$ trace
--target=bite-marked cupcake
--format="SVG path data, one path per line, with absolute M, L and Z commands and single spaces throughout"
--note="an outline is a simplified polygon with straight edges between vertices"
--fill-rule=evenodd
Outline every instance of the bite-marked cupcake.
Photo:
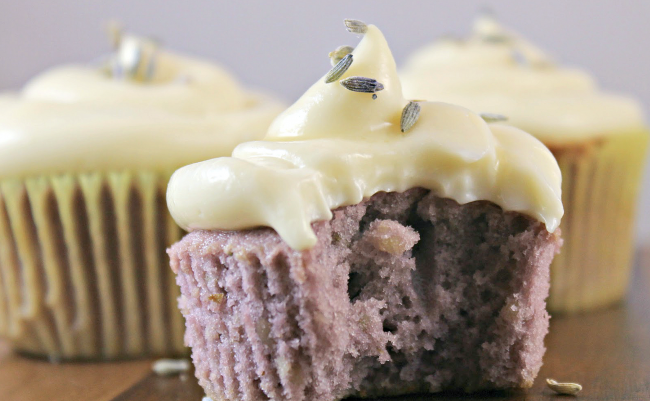
M 183 167 L 172 174 L 167 193 L 168 206 L 175 221 L 191 232 L 168 250 L 181 292 L 179 304 L 187 323 L 186 335 L 200 384 L 212 400 L 335 400 L 350 396 L 381 396 L 448 390 L 470 391 L 530 387 L 541 365 L 548 322 L 545 306 L 549 283 L 549 266 L 560 245 L 558 226 L 562 216 L 560 168 L 549 150 L 534 137 L 516 128 L 487 121 L 461 106 L 404 99 L 391 52 L 378 27 L 347 20 L 348 29 L 364 37 L 354 51 L 333 51 L 335 67 L 272 123 L 264 140 L 240 144 L 231 155 Z

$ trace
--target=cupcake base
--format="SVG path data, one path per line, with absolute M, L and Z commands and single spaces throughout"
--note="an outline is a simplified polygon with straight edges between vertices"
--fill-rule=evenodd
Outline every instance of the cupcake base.
M 563 181 L 562 187 L 565 212 L 561 225 L 564 243 L 563 248 L 551 265 L 551 288 L 548 302 L 549 310 L 556 313 L 573 313 L 593 310 L 613 305 L 623 300 L 626 294 L 633 262 L 636 207 L 648 142 L 650 135 L 644 131 L 634 133 L 613 135 L 574 145 L 559 147 L 549 145 L 561 168 Z
M 273 229 L 265 228 L 236 232 L 194 231 L 168 250 L 182 293 L 179 304 L 187 322 L 186 340 L 191 347 L 198 381 L 213 400 L 313 400 L 330 401 L 349 396 L 381 396 L 448 390 L 473 391 L 491 389 L 530 387 L 541 365 L 548 320 L 544 301 L 548 293 L 549 265 L 561 242 L 556 234 L 549 234 L 541 223 L 518 213 L 505 212 L 490 202 L 475 202 L 461 206 L 452 200 L 435 197 L 426 190 L 416 189 L 401 193 L 379 193 L 360 204 L 337 209 L 332 220 L 312 224 L 319 241 L 315 247 L 305 252 L 292 251 Z
M 166 185 L 169 175 L 144 171 L 123 171 L 119 172 L 55 175 L 23 179 L 0 180 L 0 336 L 8 339 L 17 351 L 53 359 L 116 359 L 155 355 L 181 355 L 185 353 L 182 337 L 183 322 L 175 306 L 178 289 L 168 268 L 165 247 L 179 238 L 182 233 L 167 213 L 165 198 Z

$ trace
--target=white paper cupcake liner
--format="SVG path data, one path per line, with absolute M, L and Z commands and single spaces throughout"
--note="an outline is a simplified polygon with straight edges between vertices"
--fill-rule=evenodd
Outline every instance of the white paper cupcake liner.
M 633 261 L 637 195 L 639 190 L 649 136 L 647 132 L 612 135 L 586 143 L 560 148 L 551 147 L 562 171 L 562 194 L 565 211 L 561 226 L 564 244 L 560 253 L 551 265 L 551 286 L 548 308 L 553 312 L 579 312 L 601 308 L 622 301 L 626 293 Z
M 144 171 L 123 171 L 119 172 L 55 175 L 23 179 L 0 179 L 0 336 L 7 338 L 17 350 L 34 355 L 65 359 L 110 359 L 157 355 L 177 355 L 187 353 L 183 343 L 184 324 L 176 305 L 178 290 L 165 253 L 166 247 L 181 238 L 182 232 L 167 213 L 165 194 L 169 174 Z

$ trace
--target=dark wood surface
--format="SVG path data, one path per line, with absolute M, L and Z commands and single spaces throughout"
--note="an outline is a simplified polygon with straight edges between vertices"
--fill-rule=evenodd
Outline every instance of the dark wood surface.
M 449 394 L 417 396 L 391 400 L 405 400 L 416 401 L 449 399 L 502 401 L 511 400 L 523 401 L 571 399 L 570 397 L 554 395 L 545 385 L 544 379 L 550 377 L 560 381 L 580 382 L 585 389 L 577 396 L 581 400 L 610 400 L 614 401 L 639 400 L 650 401 L 650 246 L 640 253 L 630 293 L 625 305 L 585 315 L 552 318 L 550 335 L 546 338 L 547 349 L 544 365 L 532 389 L 525 392 L 483 394 L 470 396 Z M 0 343 L 0 400 L 21 401 L 200 401 L 204 394 L 191 374 L 172 377 L 159 377 L 151 372 L 151 360 L 97 364 L 79 363 L 55 365 L 14 355 L 5 344 Z

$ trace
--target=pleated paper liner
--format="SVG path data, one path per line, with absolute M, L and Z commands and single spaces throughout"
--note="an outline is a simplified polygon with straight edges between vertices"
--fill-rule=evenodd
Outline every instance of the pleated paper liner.
M 561 226 L 564 245 L 551 266 L 551 285 L 548 307 L 552 312 L 567 313 L 593 310 L 620 302 L 625 297 L 633 263 L 636 210 L 637 197 L 640 187 L 649 136 L 648 132 L 640 131 L 632 133 L 613 135 L 577 145 L 560 148 L 550 147 L 557 159 L 562 173 L 562 195 L 565 211 Z
M 168 214 L 165 199 L 166 185 L 170 174 L 140 171 L 56 175 L 22 179 L 0 180 L 0 336 L 8 338 L 17 351 L 57 359 L 114 359 L 144 356 L 170 356 L 187 354 L 183 341 L 184 323 L 176 305 L 179 293 L 165 251 L 167 246 L 180 239 L 182 233 Z

